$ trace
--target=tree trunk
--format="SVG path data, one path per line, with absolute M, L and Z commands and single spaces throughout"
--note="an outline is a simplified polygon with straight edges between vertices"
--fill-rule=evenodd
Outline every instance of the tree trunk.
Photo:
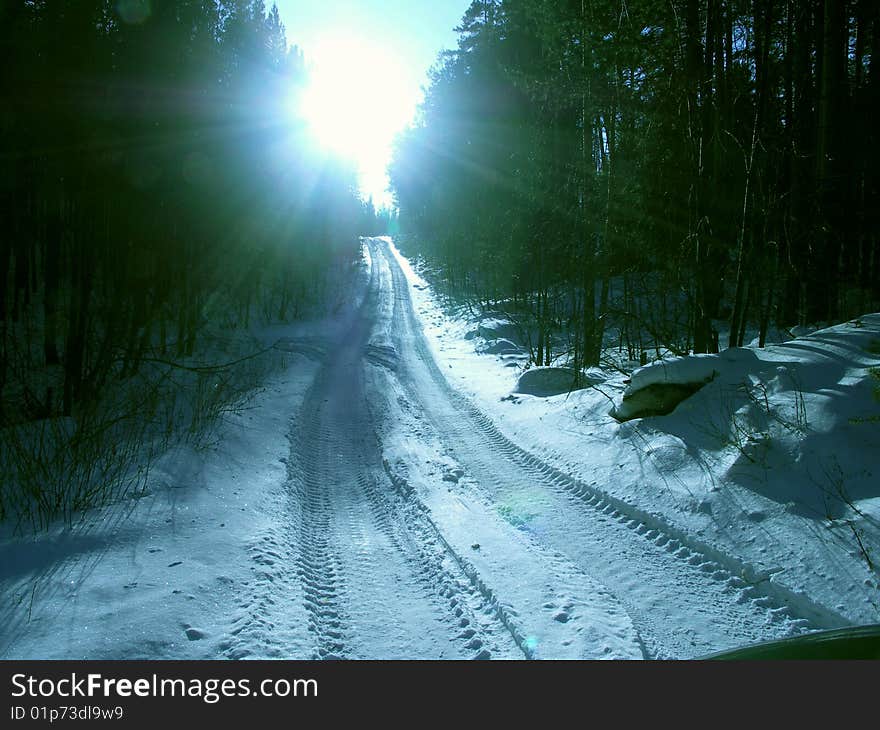
M 47 366 L 58 365 L 60 361 L 57 346 L 57 319 L 59 272 L 62 229 L 62 223 L 57 215 L 50 215 L 47 224 L 46 237 L 44 249 L 44 359 Z

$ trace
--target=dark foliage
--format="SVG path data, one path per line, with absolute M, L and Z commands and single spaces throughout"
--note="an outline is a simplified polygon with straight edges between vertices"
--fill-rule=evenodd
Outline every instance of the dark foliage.
M 295 318 L 327 302 L 330 283 L 341 281 L 359 253 L 358 230 L 375 224 L 375 213 L 359 200 L 352 166 L 317 151 L 295 107 L 298 94 L 308 82 L 307 66 L 297 48 L 289 51 L 277 9 L 267 10 L 262 0 L 177 0 L 168 3 L 137 0 L 20 0 L 0 3 L 0 334 L 0 519 L 9 516 L 37 530 L 62 514 L 69 521 L 77 510 L 117 498 L 142 484 L 160 449 L 183 442 L 200 443 L 211 424 L 254 389 L 269 365 L 253 339 L 232 332 L 256 323 Z
M 308 76 L 301 53 L 288 48 L 276 7 L 268 12 L 262 0 L 147 2 L 132 0 L 4 1 L 0 21 L 0 307 L 0 425 L 59 414 L 70 416 L 92 401 L 108 380 L 135 375 L 148 354 L 170 359 L 194 356 L 204 324 L 222 319 L 246 326 L 255 310 L 289 319 L 317 295 L 324 273 L 338 260 L 352 260 L 364 211 L 356 193 L 354 172 L 339 161 L 317 155 L 290 108 Z M 35 369 L 57 368 L 59 378 L 32 378 Z
M 461 23 L 459 49 L 440 58 L 417 125 L 400 139 L 392 172 L 404 232 L 412 234 L 414 249 L 436 264 L 451 288 L 470 298 L 521 312 L 539 332 L 534 362 L 549 364 L 554 333 L 563 332 L 576 366 L 598 363 L 603 339 L 612 326 L 634 359 L 642 348 L 661 345 L 678 352 L 712 352 L 720 346 L 742 345 L 747 324 L 757 327 L 763 345 L 770 327 L 847 319 L 877 306 L 880 292 L 877 114 L 880 67 L 875 59 L 880 25 L 876 3 L 865 0 L 612 0 L 475 0 Z M 719 344 L 719 329 L 730 334 Z

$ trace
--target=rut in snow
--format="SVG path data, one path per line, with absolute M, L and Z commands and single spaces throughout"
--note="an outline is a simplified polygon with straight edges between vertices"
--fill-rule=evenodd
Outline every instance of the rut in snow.
M 385 349 L 368 346 L 376 304 L 378 280 L 373 271 L 366 298 L 341 339 L 328 352 L 323 367 L 291 425 L 288 487 L 298 508 L 291 512 L 293 550 L 314 658 L 479 658 L 523 656 L 507 630 L 497 619 L 492 607 L 430 530 L 420 510 L 401 497 L 383 469 L 363 375 L 366 361 L 393 368 L 394 354 Z

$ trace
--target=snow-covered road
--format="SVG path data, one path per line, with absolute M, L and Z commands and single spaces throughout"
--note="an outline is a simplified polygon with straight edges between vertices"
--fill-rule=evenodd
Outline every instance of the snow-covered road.
M 370 343 L 384 298 L 391 294 L 377 266 L 372 266 L 361 306 L 353 311 L 328 347 L 324 363 L 298 412 L 291 414 L 287 468 L 288 511 L 278 517 L 290 528 L 277 540 L 266 541 L 263 552 L 270 556 L 275 575 L 254 598 L 256 622 L 264 626 L 267 620 L 266 604 L 274 598 L 271 622 L 307 632 L 310 656 L 317 658 L 376 658 L 465 657 L 496 654 L 514 657 L 518 651 L 514 641 L 431 529 L 426 516 L 398 497 L 382 464 L 373 405 L 376 395 L 367 376 L 372 362 L 382 362 L 389 354 Z M 286 578 L 285 585 L 297 584 L 295 596 L 279 596 L 274 584 L 280 575 Z M 287 609 L 290 601 L 303 603 L 306 618 Z M 243 649 L 249 652 L 247 632 L 243 630 Z M 277 655 L 289 655 L 276 645 Z
M 367 294 L 329 350 L 323 367 L 291 425 L 288 476 L 292 498 L 286 562 L 274 564 L 279 571 L 297 572 L 315 657 L 438 657 L 619 658 L 692 656 L 725 647 L 789 634 L 808 625 L 807 619 L 682 540 L 648 526 L 505 438 L 485 415 L 450 387 L 425 343 L 409 297 L 409 286 L 386 241 L 368 240 L 370 271 Z
M 3 590 L 16 601 L 7 603 L 0 655 L 40 658 L 217 657 L 354 658 L 680 658 L 835 624 L 837 617 L 790 595 L 771 581 L 742 573 L 734 559 L 708 552 L 685 533 L 668 529 L 600 489 L 564 472 L 502 434 L 494 422 L 448 382 L 426 342 L 410 296 L 410 286 L 386 239 L 367 239 L 362 292 L 353 293 L 354 305 L 302 359 L 309 362 L 269 384 L 274 397 L 259 399 L 239 443 L 232 439 L 211 458 L 236 464 L 233 476 L 218 477 L 218 467 L 202 467 L 199 478 L 214 494 L 188 497 L 192 527 L 183 523 L 179 498 L 137 504 L 124 523 L 102 517 L 91 522 L 95 546 L 64 533 L 61 540 L 76 540 L 76 550 L 57 549 L 50 566 L 23 567 L 4 579 Z M 4 556 L 27 555 L 27 546 L 6 544 Z M 33 549 L 36 556 L 50 543 L 47 537 Z

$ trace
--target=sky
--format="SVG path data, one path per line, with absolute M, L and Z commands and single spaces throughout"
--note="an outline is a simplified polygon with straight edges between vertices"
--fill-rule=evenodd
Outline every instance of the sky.
M 276 0 L 290 45 L 298 45 L 319 71 L 324 66 L 325 90 L 357 100 L 357 104 L 370 119 L 367 128 L 345 142 L 340 138 L 347 135 L 344 126 L 323 124 L 334 112 L 325 94 L 313 103 L 324 106 L 322 110 L 312 109 L 315 126 L 323 126 L 325 142 L 355 157 L 361 169 L 361 191 L 380 205 L 391 203 L 385 173 L 394 133 L 411 121 L 421 98 L 421 89 L 427 82 L 427 73 L 441 50 L 456 48 L 458 35 L 454 32 L 471 0 Z M 345 64 L 345 81 L 334 82 L 343 76 L 340 64 Z

